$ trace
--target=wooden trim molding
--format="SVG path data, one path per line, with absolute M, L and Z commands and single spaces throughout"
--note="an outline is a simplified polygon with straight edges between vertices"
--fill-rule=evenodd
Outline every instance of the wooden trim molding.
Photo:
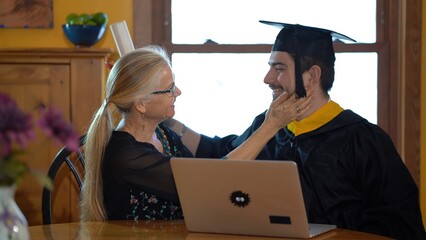
M 416 183 L 420 186 L 420 125 L 421 95 L 421 49 L 422 41 L 421 37 L 422 31 L 422 0 L 407 0 L 405 4 L 406 11 L 404 24 L 405 22 L 405 39 L 403 49 L 404 60 L 403 91 L 402 106 L 403 110 L 403 120 L 402 124 L 403 132 L 402 140 L 403 148 L 403 155 L 405 162 L 411 173 Z

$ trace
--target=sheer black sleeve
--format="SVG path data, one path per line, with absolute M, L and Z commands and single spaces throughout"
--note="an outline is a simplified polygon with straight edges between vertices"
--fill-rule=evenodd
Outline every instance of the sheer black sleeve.
M 136 141 L 130 134 L 123 132 L 114 132 L 110 142 L 105 153 L 104 162 L 104 186 L 107 187 L 109 186 L 119 188 L 117 186 L 141 189 L 147 192 L 154 194 L 164 199 L 178 202 L 178 198 L 174 181 L 170 164 L 170 159 L 172 156 L 161 153 L 151 144 Z M 181 142 L 174 142 L 177 140 L 168 137 L 172 153 L 179 153 L 180 156 L 187 157 L 192 157 L 191 153 L 183 146 Z M 169 131 L 167 134 L 171 134 Z
M 217 137 L 219 136 L 211 137 L 201 135 L 200 143 L 197 149 L 196 156 L 197 157 L 216 158 L 220 158 L 226 155 L 233 150 L 243 143 L 260 127 L 264 120 L 265 116 L 265 112 L 256 117 L 252 123 L 252 125 L 247 128 L 244 133 L 239 136 L 235 135 L 230 135 L 223 137 Z M 270 147 L 274 148 L 274 144 L 268 143 L 265 147 L 263 151 L 259 154 L 258 159 L 270 159 L 271 155 L 269 154 L 271 150 Z

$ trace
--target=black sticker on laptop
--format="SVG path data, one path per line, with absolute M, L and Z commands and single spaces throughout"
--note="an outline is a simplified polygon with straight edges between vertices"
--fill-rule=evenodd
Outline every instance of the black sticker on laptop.
M 231 202 L 234 206 L 242 207 L 246 207 L 250 202 L 250 198 L 248 193 L 245 193 L 241 191 L 235 191 L 231 193 L 229 197 Z
M 291 218 L 288 216 L 277 216 L 271 215 L 270 217 L 269 215 L 270 223 L 277 224 L 291 224 Z

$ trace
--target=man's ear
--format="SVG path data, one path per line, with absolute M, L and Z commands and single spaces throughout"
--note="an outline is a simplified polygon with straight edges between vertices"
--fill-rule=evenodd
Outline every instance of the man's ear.
M 308 71 L 309 76 L 308 77 L 309 84 L 313 85 L 314 84 L 318 84 L 320 83 L 321 73 L 321 68 L 317 65 L 313 65 Z

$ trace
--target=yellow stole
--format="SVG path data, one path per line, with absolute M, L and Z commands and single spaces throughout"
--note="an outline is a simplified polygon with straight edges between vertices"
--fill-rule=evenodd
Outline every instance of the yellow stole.
M 294 121 L 287 125 L 288 130 L 292 132 L 295 136 L 312 131 L 322 126 L 330 121 L 343 111 L 344 109 L 339 105 L 335 102 L 330 100 L 330 101 L 318 110 L 306 118 L 305 118 L 300 121 Z

